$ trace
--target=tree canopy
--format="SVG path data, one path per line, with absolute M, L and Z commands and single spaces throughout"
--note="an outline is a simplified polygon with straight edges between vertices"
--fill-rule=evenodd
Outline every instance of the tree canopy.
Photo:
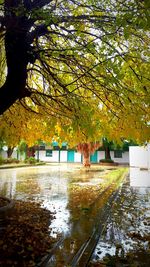
M 93 137 L 96 127 L 103 136 L 107 136 L 112 139 L 127 136 L 143 141 L 149 138 L 149 128 L 150 114 L 149 110 L 150 96 L 149 83 L 150 85 L 149 50 L 150 4 L 148 0 L 140 1 L 109 0 L 105 1 L 97 0 L 72 0 L 66 1 L 54 0 L 14 0 L 0 1 L 0 69 L 1 73 L 0 92 L 0 114 L 4 113 L 3 121 L 9 115 L 11 121 L 11 110 L 16 113 L 20 104 L 19 115 L 16 116 L 16 120 L 24 114 L 24 108 L 32 113 L 31 117 L 44 118 L 40 125 L 44 125 L 45 115 L 50 125 L 59 123 L 62 130 L 66 124 L 70 131 L 80 132 L 80 135 Z

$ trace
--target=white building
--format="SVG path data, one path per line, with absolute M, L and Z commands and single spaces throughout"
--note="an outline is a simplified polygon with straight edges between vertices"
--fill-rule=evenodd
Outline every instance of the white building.
M 35 156 L 35 158 L 45 162 L 70 162 L 81 163 L 82 161 L 82 154 L 74 150 L 59 150 L 45 149 L 43 150 L 36 151 Z M 129 164 L 129 152 L 127 151 L 116 150 L 110 152 L 111 156 L 111 159 L 120 164 Z M 104 151 L 100 151 L 98 150 L 90 157 L 91 163 L 99 163 L 100 160 L 105 158 L 105 153 Z
M 37 149 L 35 152 L 35 158 L 42 161 L 47 162 L 69 162 L 82 163 L 82 157 L 81 153 L 76 151 L 76 150 L 67 149 L 67 146 L 63 146 L 61 149 L 56 143 L 56 146 L 48 146 L 44 145 L 37 147 Z M 117 150 L 112 150 L 114 151 L 110 151 L 111 159 L 115 162 L 121 164 L 129 164 L 129 151 Z M 105 159 L 105 153 L 106 152 L 101 149 L 100 149 L 96 151 L 95 152 L 90 158 L 91 163 L 99 163 L 101 159 Z M 23 155 L 16 151 L 13 151 L 12 158 L 16 158 L 20 160 L 24 160 L 26 157 L 25 153 Z M 7 158 L 7 152 L 5 151 L 1 151 L 1 154 L 2 158 Z
M 131 167 L 136 167 L 141 168 L 150 169 L 150 144 L 149 144 L 145 146 L 130 146 L 129 149 L 129 163 Z

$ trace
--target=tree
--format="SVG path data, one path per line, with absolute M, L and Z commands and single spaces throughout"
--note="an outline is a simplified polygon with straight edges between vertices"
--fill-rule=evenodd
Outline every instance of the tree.
M 95 142 L 104 136 L 110 140 L 115 140 L 119 142 L 121 138 L 133 139 L 142 142 L 149 139 L 149 123 L 150 119 L 149 98 L 149 52 L 148 48 L 149 42 L 149 1 L 137 1 L 127 2 L 114 0 L 102 1 L 95 0 L 73 1 L 52 1 L 48 0 L 32 1 L 6 0 L 0 2 L 1 13 L 0 18 L 0 69 L 1 73 L 0 94 L 0 113 L 4 113 L 0 120 L 1 124 L 0 135 L 9 143 L 14 146 L 23 138 L 31 146 L 38 139 L 50 141 L 54 136 L 59 142 L 69 140 L 70 146 L 74 144 Z
M 134 60 L 138 59 L 143 64 L 148 61 L 148 55 L 149 3 L 147 0 L 143 1 L 135 1 L 125 3 L 124 1 L 110 0 L 106 1 L 92 0 L 77 1 L 73 0 L 65 1 L 42 0 L 38 1 L 34 0 L 5 0 L 1 2 L 0 28 L 1 46 L 2 55 L 0 69 L 4 76 L 0 91 L 0 111 L 1 115 L 5 111 L 18 99 L 23 105 L 39 113 L 46 109 L 50 116 L 60 115 L 64 115 L 69 117 L 76 113 L 80 106 L 79 102 L 88 101 L 92 97 L 98 98 L 100 105 L 107 110 L 108 115 L 118 116 L 118 111 L 122 111 L 130 102 L 130 100 L 134 95 L 135 103 L 141 94 L 141 91 L 134 89 L 128 90 L 128 83 L 125 79 L 126 74 L 122 69 L 126 62 L 128 62 L 127 73 L 129 70 L 135 84 L 134 78 L 138 75 L 136 70 L 137 66 Z M 142 93 L 147 95 L 149 78 L 144 75 L 142 69 L 140 75 L 141 83 Z M 143 85 L 142 77 L 147 82 Z M 139 100 L 139 108 L 141 111 L 141 104 Z
M 15 147 L 8 147 L 7 152 L 7 157 L 10 158 L 11 158 L 14 148 Z
M 44 118 L 39 115 L 32 112 L 28 112 L 23 106 L 18 103 L 17 103 L 13 106 L 3 114 L 4 115 L 0 117 L 0 139 L 7 144 L 8 147 L 14 147 L 18 146 L 21 140 L 24 140 L 29 146 L 33 146 L 34 144 L 39 138 L 47 140 L 51 139 L 54 134 L 52 131 L 52 126 L 51 129 L 51 135 L 49 131 L 46 135 L 46 129 L 48 132 L 48 127 L 44 121 Z
M 96 141 L 98 142 L 84 143 L 79 143 L 77 146 L 77 151 L 81 153 L 83 156 L 83 165 L 86 167 L 90 167 L 91 163 L 90 165 L 90 155 L 94 153 L 96 150 L 97 149 L 100 147 L 100 142 Z

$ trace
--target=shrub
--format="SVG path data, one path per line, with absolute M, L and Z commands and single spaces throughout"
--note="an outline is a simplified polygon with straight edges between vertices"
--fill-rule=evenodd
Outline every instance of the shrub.
M 25 159 L 25 161 L 23 162 L 31 164 L 34 164 L 38 161 L 33 157 L 32 157 Z
M 15 158 L 13 158 L 13 162 L 15 163 L 19 163 L 21 161 Z
M 115 162 L 111 159 L 102 159 L 98 162 L 105 163 L 113 163 Z
M 7 164 L 14 163 L 19 163 L 19 160 L 15 158 L 6 158 L 8 159 L 4 159 L 3 162 L 3 163 Z
M 2 156 L 0 156 L 0 165 L 4 163 L 4 160 Z

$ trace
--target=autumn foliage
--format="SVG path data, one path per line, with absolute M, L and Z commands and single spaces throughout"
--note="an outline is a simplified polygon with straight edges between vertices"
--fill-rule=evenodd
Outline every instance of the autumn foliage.
M 28 202 L 15 200 L 15 206 L 11 214 L 6 218 L 5 227 L 5 231 L 3 231 L 3 235 L 1 232 L 0 247 L 0 266 L 9 266 L 7 267 L 14 266 L 18 267 L 25 266 L 32 267 L 36 265 L 47 253 L 51 249 L 53 244 L 55 241 L 50 235 L 49 223 L 53 219 L 54 215 L 49 212 L 48 210 L 41 208 L 39 204 L 32 202 Z

